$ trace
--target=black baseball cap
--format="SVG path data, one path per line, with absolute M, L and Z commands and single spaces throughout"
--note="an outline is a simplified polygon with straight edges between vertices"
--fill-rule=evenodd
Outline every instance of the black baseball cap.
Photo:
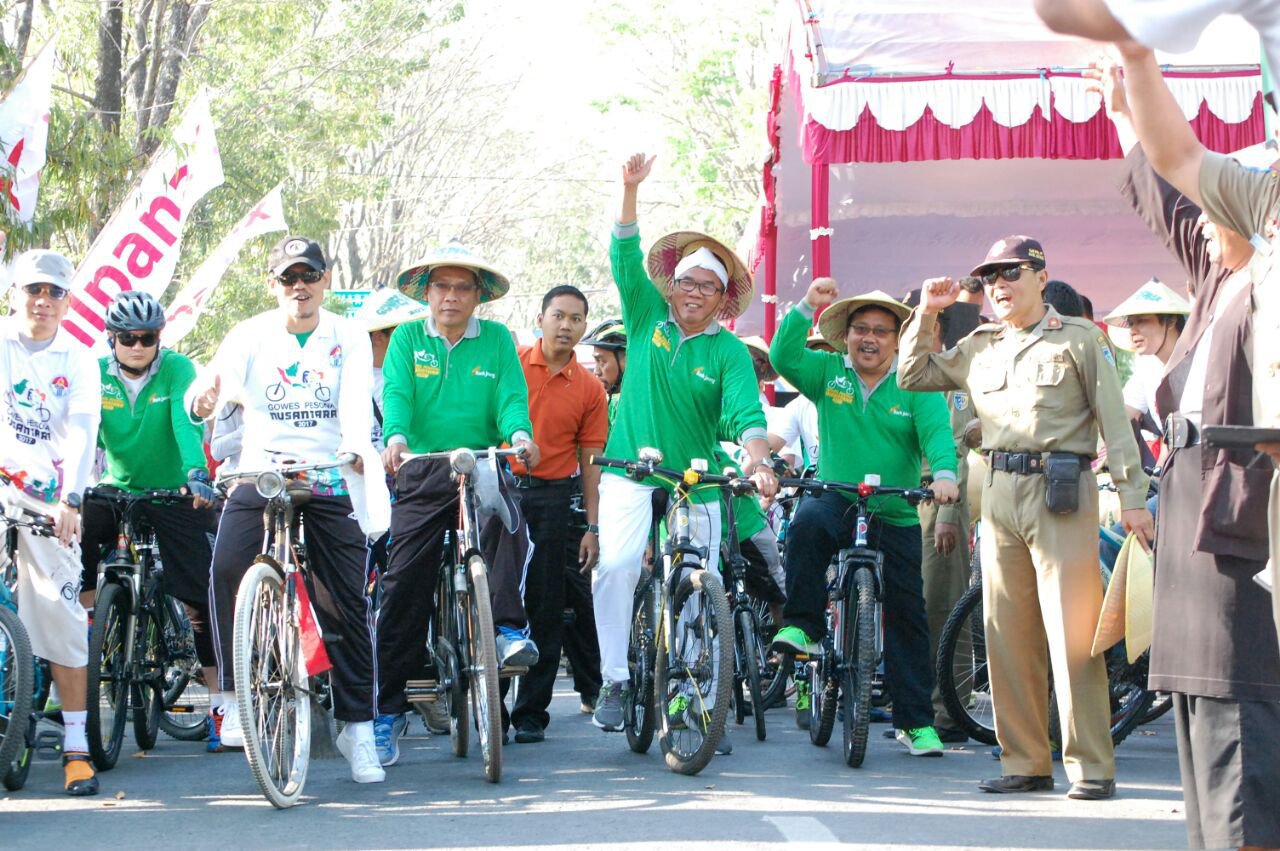
M 1026 264 L 1036 270 L 1043 270 L 1046 266 L 1045 254 L 1041 243 L 1031 237 L 1022 235 L 1011 235 L 996 241 L 987 253 L 986 259 L 972 270 L 971 275 L 980 276 L 995 267 Z
M 305 237 L 293 236 L 286 236 L 273 247 L 268 257 L 268 269 L 271 275 L 277 276 L 295 264 L 303 263 L 318 271 L 324 271 L 327 267 L 323 252 L 319 244 Z

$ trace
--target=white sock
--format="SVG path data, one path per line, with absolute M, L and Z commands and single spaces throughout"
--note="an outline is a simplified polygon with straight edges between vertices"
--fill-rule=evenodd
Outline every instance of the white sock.
M 210 708 L 216 710 L 224 704 L 224 695 L 220 692 L 214 692 L 210 694 Z
M 88 749 L 86 730 L 87 711 L 72 712 L 63 710 L 64 730 L 64 753 L 70 752 L 87 753 Z
M 222 700 L 221 711 L 224 717 L 238 714 L 238 703 L 234 695 L 229 696 L 224 695 Z

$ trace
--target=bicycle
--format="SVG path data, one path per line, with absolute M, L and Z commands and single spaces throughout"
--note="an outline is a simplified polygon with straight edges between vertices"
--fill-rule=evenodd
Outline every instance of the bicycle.
M 879 477 L 869 476 L 867 482 L 852 484 L 805 478 L 781 480 L 779 484 L 812 495 L 830 492 L 854 495 L 852 507 L 856 514 L 853 542 L 835 554 L 827 571 L 828 603 L 826 611 L 826 631 L 818 659 L 795 653 L 795 660 L 807 662 L 810 694 L 809 736 L 813 745 L 826 746 L 833 731 L 839 703 L 843 703 L 843 757 L 850 767 L 860 767 L 864 760 L 869 732 L 873 680 L 883 653 L 882 619 L 883 581 L 883 553 L 868 546 L 870 500 L 882 497 L 899 497 L 914 506 L 933 497 L 929 489 L 882 487 L 875 480 Z
M 637 482 L 656 476 L 670 485 L 676 498 L 668 510 L 665 489 L 656 489 L 651 537 L 655 545 L 652 569 L 643 571 L 635 592 L 629 645 L 630 697 L 624 704 L 624 724 L 632 751 L 646 752 L 656 732 L 667 766 L 679 774 L 696 775 L 710 762 L 725 728 L 733 684 L 733 630 L 728 597 L 718 575 L 707 568 L 708 552 L 693 544 L 691 495 L 700 485 L 720 487 L 713 479 L 730 480 L 706 475 L 706 461 L 696 458 L 685 472 L 658 466 L 663 458 L 657 449 L 643 448 L 638 461 L 593 457 L 591 463 L 623 470 Z M 659 519 L 667 515 L 667 535 L 658 559 Z M 670 710 L 682 698 L 688 702 L 688 708 L 673 722 Z
M 334 469 L 353 459 L 344 456 L 335 461 L 318 464 L 284 463 L 258 472 L 236 472 L 217 483 L 224 488 L 234 482 L 251 483 L 265 501 L 263 551 L 255 558 L 237 588 L 233 634 L 233 668 L 237 701 L 244 735 L 245 753 L 252 773 L 265 797 L 278 809 L 296 805 L 305 785 L 311 755 L 312 701 L 322 713 L 323 679 L 308 676 L 302 644 L 303 623 L 313 619 L 311 611 L 305 611 L 305 560 L 298 509 L 311 499 L 310 485 L 298 478 L 305 473 Z
M 54 531 L 46 519 L 23 509 L 20 517 L 5 517 L 4 582 L 0 584 L 0 768 L 4 775 L 6 789 L 15 790 L 25 782 L 25 772 L 21 776 L 21 782 L 15 782 L 17 766 L 29 758 L 28 750 L 33 747 L 37 719 L 31 710 L 39 689 L 40 664 L 33 654 L 28 634 L 18 615 L 17 606 L 11 588 L 16 582 L 17 531 L 25 527 L 39 535 L 51 537 Z
M 475 483 L 475 467 L 482 456 L 493 471 L 500 474 L 498 459 L 522 454 L 520 450 L 491 448 L 480 452 L 463 448 L 445 452 L 403 454 L 405 465 L 417 459 L 447 459 L 459 487 L 458 528 L 446 536 L 443 559 L 436 590 L 436 615 L 428 635 L 428 656 L 436 671 L 436 679 L 409 680 L 405 691 L 407 699 L 426 717 L 425 703 L 443 702 L 448 714 L 452 749 L 456 756 L 465 758 L 469 749 L 469 730 L 465 713 L 469 695 L 471 720 L 478 735 L 486 781 L 495 783 L 501 780 L 503 736 L 499 679 L 527 673 L 527 667 L 498 667 L 496 635 L 488 583 L 488 567 L 480 547 L 480 502 Z
M 84 499 L 109 503 L 118 523 L 117 546 L 102 566 L 103 577 L 97 590 L 89 646 L 86 731 L 91 757 L 100 772 L 115 767 L 123 744 L 125 725 L 132 707 L 133 732 L 138 745 L 143 751 L 154 748 L 163 716 L 181 693 L 171 674 L 175 664 L 168 637 L 183 630 L 175 620 L 174 609 L 162 587 L 162 571 L 154 532 L 137 511 L 143 504 L 173 504 L 190 501 L 192 497 L 182 491 L 157 489 L 132 493 L 108 487 L 87 488 Z

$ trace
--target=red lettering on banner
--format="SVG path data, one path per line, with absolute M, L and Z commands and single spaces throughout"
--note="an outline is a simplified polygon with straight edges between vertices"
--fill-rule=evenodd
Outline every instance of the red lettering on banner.
M 181 181 L 188 176 L 189 170 L 187 165 L 183 163 L 169 182 L 171 188 L 176 189 Z
M 123 251 L 132 246 L 133 250 L 126 261 L 129 273 L 136 278 L 143 278 L 149 276 L 153 269 L 156 262 L 163 258 L 163 253 L 139 234 L 131 233 L 126 236 L 117 246 L 113 253 L 117 258 L 122 258 Z M 146 263 L 139 261 L 140 255 Z
M 185 314 L 193 314 L 194 312 L 192 306 L 188 304 L 182 304 L 171 312 L 167 317 L 167 321 L 172 321 Z
M 161 196 L 154 199 L 148 212 L 140 215 L 140 222 L 150 230 L 167 245 L 173 245 L 178 238 L 170 231 L 158 223 L 158 214 L 161 210 L 168 212 L 175 225 L 181 225 L 181 211 L 172 200 L 165 196 Z M 185 175 L 186 169 L 185 165 L 182 170 Z M 119 247 L 115 256 L 119 256 Z
M 131 281 L 119 270 L 111 266 L 103 266 L 98 269 L 93 280 L 85 287 L 85 294 L 101 304 L 104 308 L 109 305 L 114 297 L 122 292 L 133 289 Z M 97 314 L 86 316 L 95 328 L 101 331 L 105 326 L 103 319 Z M 104 291 L 102 284 L 104 279 L 109 279 L 116 284 L 115 293 L 109 294 Z

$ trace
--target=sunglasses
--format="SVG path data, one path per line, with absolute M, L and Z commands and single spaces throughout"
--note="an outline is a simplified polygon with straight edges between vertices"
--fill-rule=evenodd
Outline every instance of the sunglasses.
M 282 284 L 286 286 L 291 286 L 300 281 L 306 284 L 313 284 L 321 280 L 323 276 L 323 272 L 313 269 L 310 269 L 299 272 L 286 271 L 276 276 L 276 279 Z
M 998 268 L 984 273 L 978 277 L 984 285 L 989 286 L 993 285 L 1000 279 L 1010 283 L 1018 280 L 1021 276 L 1024 270 L 1028 270 L 1035 271 L 1032 267 L 1026 264 L 1022 264 L 1015 266 Z
M 126 348 L 131 348 L 139 344 L 147 348 L 153 347 L 158 343 L 159 335 L 154 332 L 145 332 L 138 334 L 127 332 L 122 332 L 117 334 L 115 338 L 116 342 Z
M 36 297 L 44 295 L 54 300 L 61 300 L 67 297 L 69 290 L 63 287 L 54 284 L 46 283 L 34 283 L 21 286 L 22 290 L 29 295 Z

